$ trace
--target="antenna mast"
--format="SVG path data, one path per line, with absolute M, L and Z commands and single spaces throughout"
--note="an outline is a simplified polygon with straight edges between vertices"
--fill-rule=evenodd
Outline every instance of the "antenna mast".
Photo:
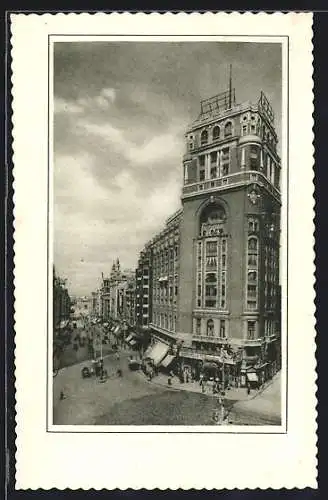
M 229 76 L 229 110 L 232 106 L 232 66 L 230 63 Z

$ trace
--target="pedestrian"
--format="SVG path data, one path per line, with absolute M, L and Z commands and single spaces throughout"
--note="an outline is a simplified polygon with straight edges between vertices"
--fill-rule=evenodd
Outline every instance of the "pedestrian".
M 251 389 L 249 381 L 247 384 L 247 394 L 250 395 Z
M 119 362 L 120 358 L 119 352 L 116 352 L 116 356 L 115 354 L 116 360 L 118 360 Z
M 65 396 L 63 391 L 60 391 L 60 400 L 61 400 L 65 399 Z
M 204 376 L 201 372 L 200 377 L 200 383 L 199 381 L 200 386 L 203 386 L 203 380 Z

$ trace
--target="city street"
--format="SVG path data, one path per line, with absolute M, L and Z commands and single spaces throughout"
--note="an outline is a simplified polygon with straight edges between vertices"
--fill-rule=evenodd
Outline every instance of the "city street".
M 54 380 L 54 401 L 53 424 L 58 425 L 92 425 L 213 425 L 212 418 L 213 409 L 217 407 L 217 399 L 207 395 L 181 390 L 174 390 L 156 383 L 156 378 L 150 384 L 142 372 L 131 372 L 128 367 L 129 352 L 121 353 L 118 361 L 113 353 L 104 359 L 104 366 L 108 372 L 110 378 L 105 382 L 100 382 L 97 378 L 82 379 L 81 370 L 83 366 L 91 366 L 88 362 L 62 369 Z M 240 402 L 233 408 L 235 401 L 231 400 L 226 401 L 226 409 L 230 411 L 228 421 L 233 424 L 240 425 L 260 425 L 279 424 L 279 417 L 261 411 L 261 394 L 254 408 L 252 401 L 242 402 L 247 405 L 245 409 Z M 118 379 L 116 372 L 119 367 L 123 372 L 123 377 Z M 60 391 L 64 393 L 65 399 L 60 400 Z M 269 392 L 274 392 L 271 388 Z
M 90 354 L 88 348 L 87 340 L 89 336 L 95 335 L 96 338 L 98 334 L 100 339 L 104 336 L 103 330 L 100 325 L 88 326 L 84 327 L 81 319 L 77 324 L 77 328 L 73 329 L 72 336 L 72 343 L 66 346 L 60 356 L 60 368 L 67 367 L 90 359 Z M 112 338 L 109 343 L 103 345 L 102 350 L 103 356 L 104 356 L 112 352 L 111 344 L 116 340 Z M 80 336 L 81 340 L 85 339 L 85 344 L 81 346 L 77 342 L 78 348 L 76 351 L 74 348 L 74 339 L 77 335 Z

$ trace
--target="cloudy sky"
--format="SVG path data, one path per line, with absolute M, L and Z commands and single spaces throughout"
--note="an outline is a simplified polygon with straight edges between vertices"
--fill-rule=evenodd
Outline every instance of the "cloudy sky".
M 57 42 L 54 49 L 54 199 L 55 203 L 54 258 L 58 273 L 67 278 L 70 292 L 77 295 L 89 294 L 99 286 L 101 271 L 108 275 L 114 258 L 119 257 L 123 268 L 135 268 L 140 249 L 163 225 L 167 217 L 180 207 L 180 192 L 182 180 L 182 156 L 184 152 L 184 133 L 187 125 L 197 117 L 200 107 L 200 100 L 227 89 L 229 63 L 233 65 L 233 85 L 236 89 L 236 102 L 247 100 L 257 101 L 262 88 L 274 107 L 278 135 L 280 139 L 281 91 L 281 46 L 276 44 L 232 43 L 139 43 Z

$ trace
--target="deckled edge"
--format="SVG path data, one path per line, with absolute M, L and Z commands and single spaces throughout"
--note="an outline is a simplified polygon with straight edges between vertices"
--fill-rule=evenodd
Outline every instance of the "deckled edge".
M 9 17 L 8 26 L 10 61 L 11 87 L 10 91 L 11 99 L 10 111 L 7 113 L 10 118 L 12 145 L 12 185 L 8 187 L 8 195 L 12 194 L 13 222 L 13 283 L 14 301 L 13 305 L 14 315 L 14 362 L 17 348 L 15 340 L 16 335 L 15 328 L 16 321 L 15 298 L 16 279 L 15 266 L 15 231 L 16 227 L 15 220 L 15 163 L 15 133 L 14 129 L 15 115 L 15 97 L 15 52 L 14 35 L 12 29 L 11 14 L 29 17 L 66 16 L 64 17 L 77 16 L 81 17 L 88 16 L 120 14 L 125 15 L 163 15 L 167 16 L 174 15 L 194 15 L 239 14 L 245 16 L 272 15 L 276 16 L 294 13 L 304 13 L 312 11 L 278 11 L 195 11 L 141 11 L 135 12 L 115 10 L 116 11 L 83 11 L 65 13 L 61 12 L 52 13 L 48 12 L 19 12 L 5 13 Z M 57 488 L 22 488 L 17 491 L 75 491 L 92 491 L 96 492 L 105 491 L 142 491 L 147 492 L 178 491 L 182 492 L 186 491 L 195 492 L 216 490 L 213 488 L 194 488 L 184 489 L 180 487 L 176 488 L 162 488 L 158 487 L 152 488 L 114 488 L 109 490 L 105 488 Z M 312 151 L 313 169 L 312 186 L 313 238 L 315 234 L 315 175 L 314 171 L 315 161 L 314 126 L 313 120 L 314 114 L 314 80 L 313 47 L 313 15 L 312 17 L 311 30 L 312 36 L 310 41 L 311 45 L 312 65 L 311 86 L 312 97 L 311 101 L 313 110 L 312 115 Z M 316 337 L 313 341 L 314 366 L 315 372 L 313 380 L 313 392 L 315 400 L 314 412 L 315 422 L 314 420 L 316 439 L 315 445 L 317 450 L 318 437 L 317 433 L 318 423 L 317 399 L 318 389 L 317 356 Z M 247 487 L 222 488 L 218 491 L 243 490 L 247 491 L 262 490 L 283 490 L 288 491 L 293 489 L 300 490 L 311 490 L 311 487 L 257 487 L 253 488 Z M 14 366 L 13 373 L 15 400 L 15 460 L 17 455 L 17 429 L 20 425 L 17 399 L 16 394 L 16 366 Z M 316 317 L 316 269 L 315 265 L 316 261 L 315 242 L 313 242 L 313 256 L 314 272 L 313 276 L 314 308 Z M 316 463 L 315 468 L 318 474 L 318 451 L 315 456 Z

